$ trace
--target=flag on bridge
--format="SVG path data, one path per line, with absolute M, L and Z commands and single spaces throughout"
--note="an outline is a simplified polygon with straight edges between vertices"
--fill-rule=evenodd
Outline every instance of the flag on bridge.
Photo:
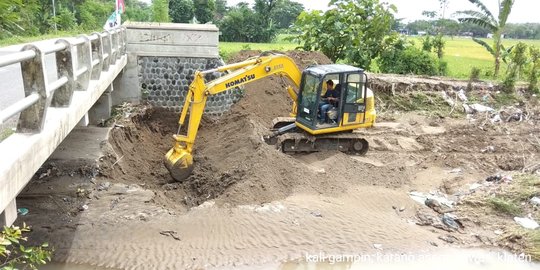
M 115 10 L 109 17 L 104 26 L 104 30 L 110 30 L 115 28 L 121 26 L 121 14 L 125 12 L 125 5 L 124 0 L 116 0 Z

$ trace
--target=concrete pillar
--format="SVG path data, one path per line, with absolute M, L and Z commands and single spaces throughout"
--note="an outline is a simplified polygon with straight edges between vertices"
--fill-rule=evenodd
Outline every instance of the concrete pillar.
M 15 221 L 17 217 L 17 212 L 16 201 L 14 198 L 6 207 L 4 211 L 0 215 L 0 226 L 8 226 L 12 225 Z
M 111 117 L 112 107 L 112 98 L 111 94 L 113 87 L 112 83 L 109 87 L 96 102 L 93 106 L 88 113 L 89 119 L 89 123 L 93 125 L 100 124 Z
M 89 116 L 87 112 L 81 119 L 78 123 L 77 126 L 83 126 L 85 127 L 89 125 Z

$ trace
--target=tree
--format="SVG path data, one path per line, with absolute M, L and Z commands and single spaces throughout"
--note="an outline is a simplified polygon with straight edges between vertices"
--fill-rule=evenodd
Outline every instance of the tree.
M 168 9 L 169 3 L 168 5 L 168 0 L 153 0 L 152 5 L 152 21 L 157 22 L 170 22 Z
M 295 22 L 297 18 L 304 9 L 303 4 L 289 0 L 284 0 L 279 2 L 275 7 L 271 15 L 271 19 L 275 22 L 277 28 L 282 29 L 287 29 Z
M 152 11 L 150 7 L 147 3 L 137 0 L 125 0 L 126 8 L 126 10 L 122 18 L 128 20 L 134 21 L 145 22 L 150 21 L 152 17 Z
M 227 1 L 225 0 L 216 0 L 215 3 L 215 10 L 214 19 L 216 22 L 222 20 L 228 10 L 227 5 Z
M 170 0 L 169 3 L 169 14 L 172 21 L 172 22 L 177 23 L 188 23 L 193 19 L 194 13 L 194 5 L 192 0 Z
M 209 22 L 213 19 L 215 8 L 215 4 L 214 0 L 194 0 L 194 14 L 196 18 L 199 22 L 204 24 L 205 23 Z
M 271 41 L 275 36 L 277 32 L 277 28 L 272 19 L 272 15 L 276 8 L 283 0 L 255 0 L 254 8 L 253 8 L 256 14 L 255 22 L 260 30 L 263 30 L 260 33 L 262 41 L 267 42 Z
M 79 21 L 82 28 L 88 30 L 92 30 L 101 28 L 114 9 L 114 6 L 109 3 L 105 3 L 101 1 L 93 0 L 87 0 L 78 5 L 79 12 L 77 12 Z
M 13 226 L 9 227 L 4 227 L 0 234 L 0 269 L 18 269 L 15 267 L 25 266 L 24 269 L 30 268 L 31 269 L 37 269 L 37 267 L 51 261 L 52 251 L 48 250 L 48 244 L 46 243 L 39 246 L 29 247 L 23 245 L 23 242 L 27 241 L 27 237 L 24 237 L 23 234 L 29 232 L 30 228 L 24 224 L 22 227 Z
M 0 38 L 15 35 L 25 30 L 20 26 L 20 13 L 16 11 L 19 10 L 23 5 L 22 0 L 7 0 L 3 1 L 0 1 Z
M 272 12 L 273 8 L 259 4 L 259 7 L 256 2 L 253 10 L 245 3 L 240 2 L 236 7 L 232 7 L 224 18 L 219 22 L 219 27 L 222 33 L 221 38 L 224 41 L 249 42 L 269 42 L 276 36 L 276 29 L 275 25 L 269 17 L 267 12 Z
M 385 37 L 392 33 L 391 27 L 392 27 L 394 20 L 393 12 L 396 12 L 396 7 L 392 5 L 382 4 L 377 0 L 331 0 L 330 5 L 331 9 L 322 14 L 320 11 L 313 11 L 309 13 L 303 12 L 299 17 L 295 24 L 294 31 L 300 34 L 293 39 L 302 44 L 305 50 L 320 50 L 333 61 L 344 60 L 348 62 L 368 69 L 372 60 L 378 56 L 383 49 L 383 41 Z
M 495 79 L 499 74 L 501 58 L 503 49 L 502 40 L 502 35 L 504 30 L 514 2 L 514 0 L 505 0 L 499 1 L 499 13 L 497 19 L 480 0 L 468 0 L 470 2 L 478 7 L 479 11 L 472 10 L 460 11 L 458 14 L 466 17 L 459 18 L 459 22 L 466 22 L 475 24 L 490 30 L 493 35 L 493 45 L 491 46 L 480 40 L 474 40 L 487 49 L 493 55 L 495 60 L 494 75 Z

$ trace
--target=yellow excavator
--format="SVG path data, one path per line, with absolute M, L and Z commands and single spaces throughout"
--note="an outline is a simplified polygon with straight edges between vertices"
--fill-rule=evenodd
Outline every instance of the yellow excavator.
M 240 62 L 205 71 L 196 71 L 192 82 L 189 87 L 179 120 L 178 132 L 173 136 L 176 142 L 174 146 L 165 156 L 165 165 L 175 180 L 183 182 L 193 171 L 193 148 L 206 103 L 208 97 L 272 75 L 284 76 L 293 85 L 288 85 L 286 90 L 293 101 L 293 106 L 289 117 L 280 117 L 274 120 L 272 128 L 264 138 L 267 143 L 276 145 L 278 149 L 286 153 L 305 153 L 332 150 L 337 150 L 351 154 L 364 155 L 368 149 L 368 142 L 352 131 L 359 128 L 373 127 L 376 116 L 373 92 L 367 87 L 368 78 L 362 69 L 347 65 L 338 64 L 311 66 L 302 72 L 291 58 L 281 54 L 265 54 Z M 327 115 L 321 115 L 325 85 L 330 81 L 342 90 L 333 109 L 328 110 Z M 215 72 L 229 72 L 223 76 L 210 82 L 205 82 L 205 75 Z M 179 134 L 186 120 L 188 124 L 186 134 Z

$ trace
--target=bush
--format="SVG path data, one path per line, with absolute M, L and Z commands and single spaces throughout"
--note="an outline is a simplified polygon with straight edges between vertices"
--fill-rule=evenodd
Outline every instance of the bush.
M 469 78 L 469 81 L 467 86 L 467 90 L 472 90 L 472 82 L 478 81 L 479 79 L 481 70 L 477 67 L 472 67 L 471 70 Z
M 406 74 L 427 75 L 442 75 L 446 74 L 447 67 L 447 63 L 440 61 L 432 56 L 427 52 L 410 45 L 396 44 L 390 48 L 384 51 L 378 61 L 380 71 L 384 73 Z
M 539 75 L 540 77 L 540 49 L 531 46 L 529 49 L 530 59 L 531 65 L 530 69 L 528 73 L 528 90 L 534 93 L 539 93 L 538 80 Z
M 31 230 L 24 223 L 22 227 L 14 226 L 7 227 L 6 225 L 0 233 L 0 269 L 18 269 L 18 267 L 22 267 L 22 269 L 37 269 L 37 267 L 51 261 L 52 252 L 49 248 L 47 243 L 37 246 L 29 247 L 22 244 L 27 241 L 27 237 L 23 236 L 23 235 Z

